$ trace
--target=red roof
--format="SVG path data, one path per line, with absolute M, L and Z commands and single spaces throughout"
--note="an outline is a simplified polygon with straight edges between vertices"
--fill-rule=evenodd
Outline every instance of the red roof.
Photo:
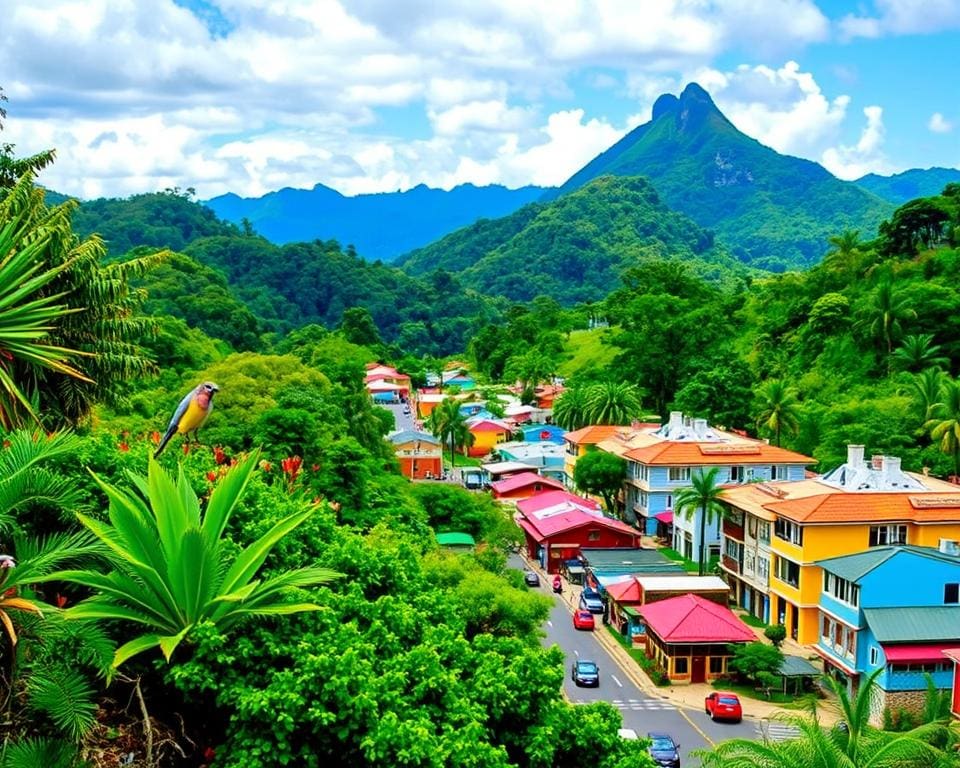
M 497 432 L 510 433 L 511 429 L 508 425 L 501 421 L 485 419 L 481 419 L 476 421 L 468 423 L 468 429 L 472 432 Z
M 696 595 L 687 594 L 645 605 L 639 609 L 648 625 L 665 643 L 700 643 L 751 642 L 757 639 L 755 633 L 729 609 Z
M 640 587 L 635 578 L 631 578 L 621 582 L 615 582 L 605 586 L 604 588 L 608 595 L 615 601 L 621 603 L 638 603 L 642 601 L 642 593 Z
M 641 536 L 641 532 L 620 521 L 609 518 L 600 517 L 576 509 L 572 509 L 540 519 L 518 516 L 517 522 L 536 539 L 540 541 L 560 533 L 564 533 L 586 527 L 599 527 L 630 535 L 637 538 L 638 543 Z
M 561 490 L 543 492 L 529 499 L 518 502 L 517 506 L 518 510 L 525 514 L 532 514 L 536 512 L 565 502 L 592 510 L 599 511 L 600 505 L 595 501 Z
M 942 644 L 926 644 L 882 645 L 887 661 L 893 663 L 905 663 L 909 662 L 922 663 L 942 663 L 945 652 L 949 655 L 953 643 Z
M 565 487 L 558 481 L 551 478 L 544 477 L 534 472 L 522 472 L 491 484 L 491 489 L 497 493 L 506 493 L 517 490 L 540 483 L 542 486 L 561 490 Z
M 654 518 L 661 522 L 665 524 L 672 524 L 674 515 L 672 511 L 665 511 L 654 515 Z
M 814 459 L 799 453 L 767 444 L 762 441 L 745 441 L 734 443 L 698 442 L 684 442 L 663 440 L 656 443 L 629 451 L 624 455 L 627 459 L 648 465 L 683 466 L 745 464 L 814 464 Z

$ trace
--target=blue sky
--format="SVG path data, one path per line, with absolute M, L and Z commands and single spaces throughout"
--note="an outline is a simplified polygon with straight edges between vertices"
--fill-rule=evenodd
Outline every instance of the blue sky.
M 9 99 L 3 138 L 24 153 L 55 146 L 59 160 L 41 179 L 47 186 L 82 197 L 121 196 L 173 186 L 194 187 L 201 199 L 230 191 L 249 197 L 287 186 L 306 188 L 321 182 L 347 194 L 405 189 L 421 183 L 446 189 L 458 184 L 557 185 L 635 126 L 648 120 L 655 98 L 697 80 L 739 129 L 781 152 L 815 160 L 843 179 L 929 166 L 960 167 L 960 0 L 593 0 L 149 0 L 13 0 L 0 27 L 0 83 Z

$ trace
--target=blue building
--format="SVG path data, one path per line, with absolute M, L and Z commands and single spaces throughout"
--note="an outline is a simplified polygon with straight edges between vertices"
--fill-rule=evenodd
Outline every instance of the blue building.
M 550 442 L 559 445 L 564 445 L 564 436 L 567 431 L 557 425 L 549 424 L 526 424 L 518 427 L 518 430 L 523 432 L 523 442 Z
M 925 672 L 930 674 L 939 690 L 951 688 L 952 666 L 942 651 L 960 646 L 960 557 L 926 547 L 901 545 L 872 548 L 863 552 L 819 561 L 815 564 L 822 569 L 823 583 L 819 603 L 820 637 L 814 650 L 823 658 L 826 672 L 846 682 L 851 693 L 867 676 L 880 669 L 870 714 L 874 723 L 881 723 L 884 709 L 922 711 L 926 690 Z

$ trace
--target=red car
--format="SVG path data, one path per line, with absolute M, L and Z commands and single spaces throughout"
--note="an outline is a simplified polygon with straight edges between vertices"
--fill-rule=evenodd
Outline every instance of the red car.
M 577 610 L 573 615 L 573 625 L 576 630 L 595 630 L 595 622 L 593 614 L 587 610 Z
M 742 708 L 741 703 L 737 695 L 733 693 L 720 691 L 709 694 L 705 699 L 705 713 L 711 716 L 714 721 L 722 719 L 738 722 L 742 721 Z

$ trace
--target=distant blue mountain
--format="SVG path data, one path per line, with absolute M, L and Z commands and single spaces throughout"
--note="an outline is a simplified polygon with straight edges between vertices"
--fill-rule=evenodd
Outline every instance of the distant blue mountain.
M 913 169 L 890 176 L 883 176 L 875 174 L 869 174 L 858 179 L 854 183 L 878 196 L 895 203 L 900 204 L 919 198 L 939 195 L 948 183 L 960 183 L 960 169 L 934 167 L 927 169 Z
M 269 240 L 278 244 L 317 240 L 337 240 L 344 246 L 353 245 L 359 255 L 369 260 L 390 261 L 399 255 L 428 244 L 453 231 L 482 219 L 502 217 L 539 198 L 546 190 L 542 187 L 528 186 L 513 190 L 497 185 L 482 187 L 466 184 L 447 191 L 420 185 L 404 192 L 370 194 L 348 197 L 319 183 L 311 190 L 286 188 L 257 198 L 243 198 L 231 193 L 211 199 L 205 203 L 222 219 L 239 224 L 245 217 L 257 232 Z

